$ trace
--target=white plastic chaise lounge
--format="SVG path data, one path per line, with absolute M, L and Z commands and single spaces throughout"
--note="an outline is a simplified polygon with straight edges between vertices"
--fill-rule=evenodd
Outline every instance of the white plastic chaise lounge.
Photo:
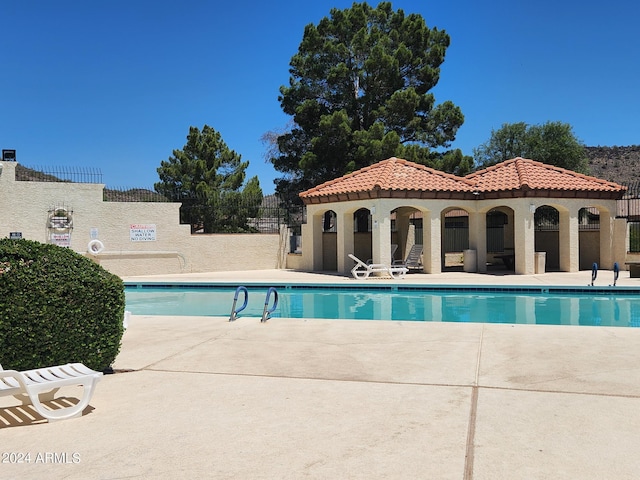
M 37 413 L 49 421 L 60 420 L 80 416 L 89 403 L 96 385 L 103 374 L 90 369 L 81 363 L 71 363 L 65 365 L 42 368 L 26 371 L 4 370 L 0 364 L 0 396 L 13 396 L 22 401 L 23 405 L 32 404 Z M 41 402 L 53 400 L 56 392 L 63 386 L 83 386 L 83 396 L 79 403 L 72 406 L 54 410 L 46 408 Z
M 359 259 L 352 254 L 348 254 L 349 257 L 356 262 L 356 264 L 351 271 L 354 278 L 359 279 L 367 279 L 371 274 L 378 273 L 383 273 L 395 278 L 403 278 L 409 270 L 403 266 L 396 266 L 381 264 L 368 264 Z

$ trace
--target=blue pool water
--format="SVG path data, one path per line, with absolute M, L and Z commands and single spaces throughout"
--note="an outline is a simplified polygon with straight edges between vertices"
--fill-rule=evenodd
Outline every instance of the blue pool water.
M 348 288 L 309 288 L 293 286 L 279 286 L 278 305 L 271 317 L 317 319 L 377 320 L 494 323 L 640 327 L 640 289 L 549 288 L 527 287 L 510 289 L 479 287 L 463 288 L 445 287 L 426 289 L 422 287 Z M 200 285 L 187 288 L 173 285 L 156 286 L 132 285 L 126 287 L 126 309 L 137 315 L 213 316 L 230 317 L 235 287 Z M 264 308 L 267 286 L 249 287 L 247 308 L 239 314 L 239 320 L 254 317 L 260 319 Z M 241 293 L 238 300 L 238 306 L 242 305 L 245 296 Z M 273 306 L 273 296 L 268 304 Z

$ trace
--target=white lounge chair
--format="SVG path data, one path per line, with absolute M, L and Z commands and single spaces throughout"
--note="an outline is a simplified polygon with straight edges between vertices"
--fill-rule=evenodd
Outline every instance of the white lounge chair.
M 31 404 L 40 415 L 49 421 L 58 420 L 81 416 L 82 412 L 87 406 L 92 396 L 95 386 L 103 374 L 92 370 L 80 363 L 73 363 L 64 365 L 37 369 L 26 371 L 4 370 L 0 364 L 0 396 L 13 396 L 22 401 L 23 405 Z M 45 408 L 41 402 L 53 400 L 54 396 L 58 389 L 67 386 L 83 386 L 83 396 L 79 403 L 73 406 L 55 410 Z
M 356 264 L 351 271 L 354 278 L 359 279 L 367 279 L 372 273 L 384 273 L 394 278 L 403 278 L 409 270 L 403 266 L 396 266 L 381 264 L 368 264 L 359 259 L 352 254 L 348 254 L 349 257 L 356 262 Z

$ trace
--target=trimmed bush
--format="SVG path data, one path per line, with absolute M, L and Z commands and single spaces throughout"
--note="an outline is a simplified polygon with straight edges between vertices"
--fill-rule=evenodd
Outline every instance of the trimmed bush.
M 80 361 L 90 368 L 101 371 L 109 367 L 118 353 L 123 332 L 123 321 L 125 302 L 123 282 L 119 277 L 110 273 L 93 261 L 67 248 L 25 240 L 0 239 L 0 363 L 5 368 L 21 370 Z

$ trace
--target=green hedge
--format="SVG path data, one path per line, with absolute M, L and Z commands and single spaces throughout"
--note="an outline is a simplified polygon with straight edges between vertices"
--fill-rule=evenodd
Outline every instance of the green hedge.
M 21 370 L 80 361 L 89 367 L 100 371 L 109 367 L 118 353 L 123 332 L 123 321 L 125 302 L 123 281 L 118 277 L 110 273 L 90 259 L 76 253 L 70 249 L 26 240 L 12 240 L 0 238 L 0 363 L 5 368 Z

